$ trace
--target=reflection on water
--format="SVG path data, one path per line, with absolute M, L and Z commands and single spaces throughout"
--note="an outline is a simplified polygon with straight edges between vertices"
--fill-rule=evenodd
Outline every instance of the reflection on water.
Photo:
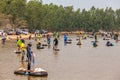
M 58 51 L 53 50 L 53 53 L 57 58 L 58 54 L 59 56 Z
M 81 48 L 81 45 L 76 45 L 80 47 L 78 48 Z
M 20 67 L 21 68 L 27 69 L 26 68 L 26 66 L 24 61 L 22 61 Z
M 21 60 L 21 54 L 17 54 L 18 60 Z
M 37 68 L 35 67 L 40 67 L 48 71 L 48 77 L 36 77 L 24 75 L 16 75 L 15 76 L 14 71 L 22 67 L 26 68 L 27 62 L 21 62 L 21 54 L 16 54 L 15 55 L 14 50 L 17 50 L 16 43 L 17 42 L 13 40 L 11 41 L 7 41 L 3 48 L 0 42 L 0 80 L 120 80 L 120 42 L 116 43 L 115 41 L 111 40 L 115 46 L 111 47 L 105 47 L 106 41 L 103 41 L 102 38 L 99 38 L 98 47 L 94 48 L 92 45 L 91 41 L 93 41 L 93 39 L 82 40 L 82 45 L 78 46 L 79 45 L 76 45 L 78 41 L 76 41 L 77 37 L 75 36 L 70 36 L 72 40 L 72 42 L 73 43 L 64 45 L 63 37 L 60 38 L 58 46 L 58 49 L 60 49 L 60 51 L 55 51 L 54 52 L 52 43 L 51 42 L 51 46 L 47 46 L 43 49 L 39 50 L 36 49 L 36 42 L 33 40 L 26 40 L 26 44 L 31 41 L 33 46 L 32 45 L 32 50 L 33 50 L 36 56 L 35 57 L 36 60 L 34 65 L 32 65 L 32 69 Z M 45 39 L 42 39 L 41 42 L 46 43 Z
M 48 49 L 52 48 L 51 47 L 51 45 L 48 45 Z
M 45 77 L 36 77 L 26 76 L 29 78 L 26 80 L 47 80 L 47 78 Z
M 28 80 L 31 80 L 31 78 L 32 77 L 28 76 Z

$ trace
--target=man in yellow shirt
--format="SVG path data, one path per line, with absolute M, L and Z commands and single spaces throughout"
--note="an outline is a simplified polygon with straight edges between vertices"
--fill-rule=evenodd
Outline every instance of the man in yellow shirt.
M 20 46 L 20 48 L 22 52 L 22 56 L 21 61 L 25 60 L 24 59 L 26 47 L 25 46 L 25 40 L 23 39 L 21 40 L 22 42 Z

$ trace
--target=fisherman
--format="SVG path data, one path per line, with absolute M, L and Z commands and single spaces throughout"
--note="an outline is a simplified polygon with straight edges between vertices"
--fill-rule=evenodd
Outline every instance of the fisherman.
M 107 41 L 106 46 L 115 46 L 109 41 Z
M 87 39 L 87 33 L 84 33 L 83 38 L 83 39 Z
M 29 71 L 25 74 L 29 74 L 31 70 L 31 65 L 32 59 L 34 64 L 34 58 L 33 51 L 31 49 L 32 44 L 30 43 L 28 43 L 27 48 L 26 47 L 27 50 L 27 54 L 28 62 L 27 69 Z
M 3 33 L 2 34 L 2 44 L 5 45 L 6 40 L 6 36 L 7 36 L 5 32 Z
M 78 41 L 77 45 L 81 45 L 81 32 L 79 36 L 79 41 Z
M 30 33 L 29 38 L 30 41 L 32 37 Z
M 39 40 L 36 45 L 37 47 L 38 50 L 41 46 L 41 42 Z
M 114 41 L 115 39 L 117 43 L 118 41 L 118 35 L 117 32 L 114 36 Z
M 17 41 L 18 51 L 20 51 L 20 46 L 22 42 L 20 38 L 17 37 Z
M 98 46 L 96 41 L 93 41 L 93 47 L 97 47 Z
M 21 39 L 21 43 L 22 42 L 20 46 L 20 48 L 22 52 L 22 56 L 21 61 L 25 60 L 24 59 L 26 47 L 25 44 L 25 40 L 23 39 Z
M 47 42 L 49 46 L 51 41 L 50 39 L 50 36 L 47 32 L 47 37 L 46 35 L 47 38 Z
M 64 34 L 64 43 L 68 42 L 67 41 L 67 37 L 68 38 L 66 34 Z
M 57 49 L 58 43 L 58 39 L 56 37 L 53 42 L 54 43 L 53 46 L 54 44 L 53 48 L 54 50 Z
M 95 42 L 97 42 L 97 34 L 95 34 L 94 38 L 95 36 Z

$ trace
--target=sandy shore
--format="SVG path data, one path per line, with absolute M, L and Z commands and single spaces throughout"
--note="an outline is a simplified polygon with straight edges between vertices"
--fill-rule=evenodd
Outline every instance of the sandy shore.
M 32 38 L 34 38 L 34 34 L 29 34 L 27 35 L 22 34 L 20 35 L 7 35 L 7 40 L 13 40 L 18 39 L 16 38 L 21 36 L 21 38 L 26 39 L 28 39 L 30 35 L 31 35 Z
M 32 39 L 33 38 L 36 36 L 34 34 L 30 34 L 26 35 L 25 34 L 22 34 L 18 35 L 7 35 L 7 40 L 13 40 L 18 39 L 16 38 L 21 36 L 21 38 L 26 39 L 28 39 L 30 35 L 31 35 Z M 67 31 L 65 32 L 60 32 L 61 36 L 63 34 L 70 34 L 68 33 L 74 34 L 85 33 L 81 31 L 68 32 Z M 53 33 L 51 32 L 48 34 L 53 35 Z

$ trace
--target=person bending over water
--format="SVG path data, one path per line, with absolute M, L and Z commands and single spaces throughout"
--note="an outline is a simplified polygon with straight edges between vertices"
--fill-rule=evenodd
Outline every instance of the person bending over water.
M 106 46 L 115 46 L 109 41 L 107 41 Z
M 39 41 L 36 46 L 37 46 L 37 49 L 41 48 L 41 42 Z
M 96 41 L 93 41 L 93 47 L 97 47 L 98 46 Z

